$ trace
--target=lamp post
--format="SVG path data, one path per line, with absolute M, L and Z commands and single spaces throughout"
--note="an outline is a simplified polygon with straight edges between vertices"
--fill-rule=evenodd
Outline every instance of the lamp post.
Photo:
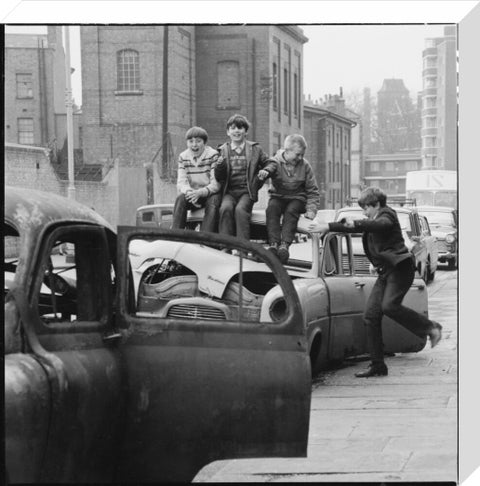
M 73 136 L 73 105 L 71 83 L 70 49 L 70 45 L 69 26 L 64 26 L 65 42 L 65 62 L 66 80 L 65 99 L 67 123 L 67 137 L 68 159 L 68 198 L 75 199 L 74 170 L 74 154 L 73 147 L 74 143 Z

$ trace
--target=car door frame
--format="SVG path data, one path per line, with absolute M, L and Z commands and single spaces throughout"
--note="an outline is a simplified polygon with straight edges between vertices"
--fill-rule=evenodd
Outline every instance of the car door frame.
M 128 415 L 117 477 L 123 481 L 191 481 L 200 468 L 215 460 L 240 457 L 273 457 L 306 456 L 311 390 L 311 372 L 301 306 L 290 278 L 278 260 L 261 246 L 242 239 L 194 231 L 128 227 L 118 227 L 118 324 L 127 334 L 122 347 L 123 361 L 129 380 L 127 388 Z M 196 244 L 217 245 L 256 255 L 268 265 L 282 287 L 288 311 L 282 323 L 262 323 L 207 321 L 136 316 L 131 310 L 135 300 L 129 291 L 131 272 L 128 260 L 128 241 L 141 236 Z

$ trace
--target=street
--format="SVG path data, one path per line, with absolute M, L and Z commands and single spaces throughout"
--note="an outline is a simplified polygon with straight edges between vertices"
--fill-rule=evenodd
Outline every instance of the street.
M 195 482 L 382 482 L 414 481 L 418 482 L 457 481 L 457 271 L 450 271 L 442 266 L 436 273 L 435 280 L 428 287 L 430 317 L 443 325 L 443 340 L 432 350 L 429 343 L 421 352 L 413 354 L 401 354 L 385 359 L 389 370 L 389 376 L 364 379 L 355 378 L 354 373 L 367 366 L 368 360 L 349 360 L 339 369 L 322 373 L 313 381 L 308 454 L 308 458 L 266 459 L 217 461 L 207 466 L 195 477 Z

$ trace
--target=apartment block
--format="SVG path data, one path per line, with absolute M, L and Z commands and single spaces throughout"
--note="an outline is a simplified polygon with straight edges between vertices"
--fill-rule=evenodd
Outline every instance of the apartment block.
M 423 54 L 423 76 L 422 109 L 421 115 L 422 121 L 421 137 L 422 141 L 422 168 L 427 169 L 435 168 L 449 170 L 457 170 L 457 64 L 456 25 L 444 26 L 444 33 L 442 37 L 426 39 Z

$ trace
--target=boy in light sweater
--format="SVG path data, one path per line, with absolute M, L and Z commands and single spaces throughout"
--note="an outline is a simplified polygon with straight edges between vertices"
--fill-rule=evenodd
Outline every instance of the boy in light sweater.
M 208 140 L 208 132 L 203 128 L 194 126 L 186 132 L 187 150 L 183 151 L 179 156 L 177 180 L 177 187 L 179 194 L 176 199 L 174 207 L 172 229 L 182 229 L 186 227 L 187 210 L 205 207 L 205 215 L 200 227 L 201 231 L 217 232 L 218 222 L 218 211 L 221 198 L 220 185 L 214 177 L 214 166 L 218 158 L 218 152 L 206 144 Z

